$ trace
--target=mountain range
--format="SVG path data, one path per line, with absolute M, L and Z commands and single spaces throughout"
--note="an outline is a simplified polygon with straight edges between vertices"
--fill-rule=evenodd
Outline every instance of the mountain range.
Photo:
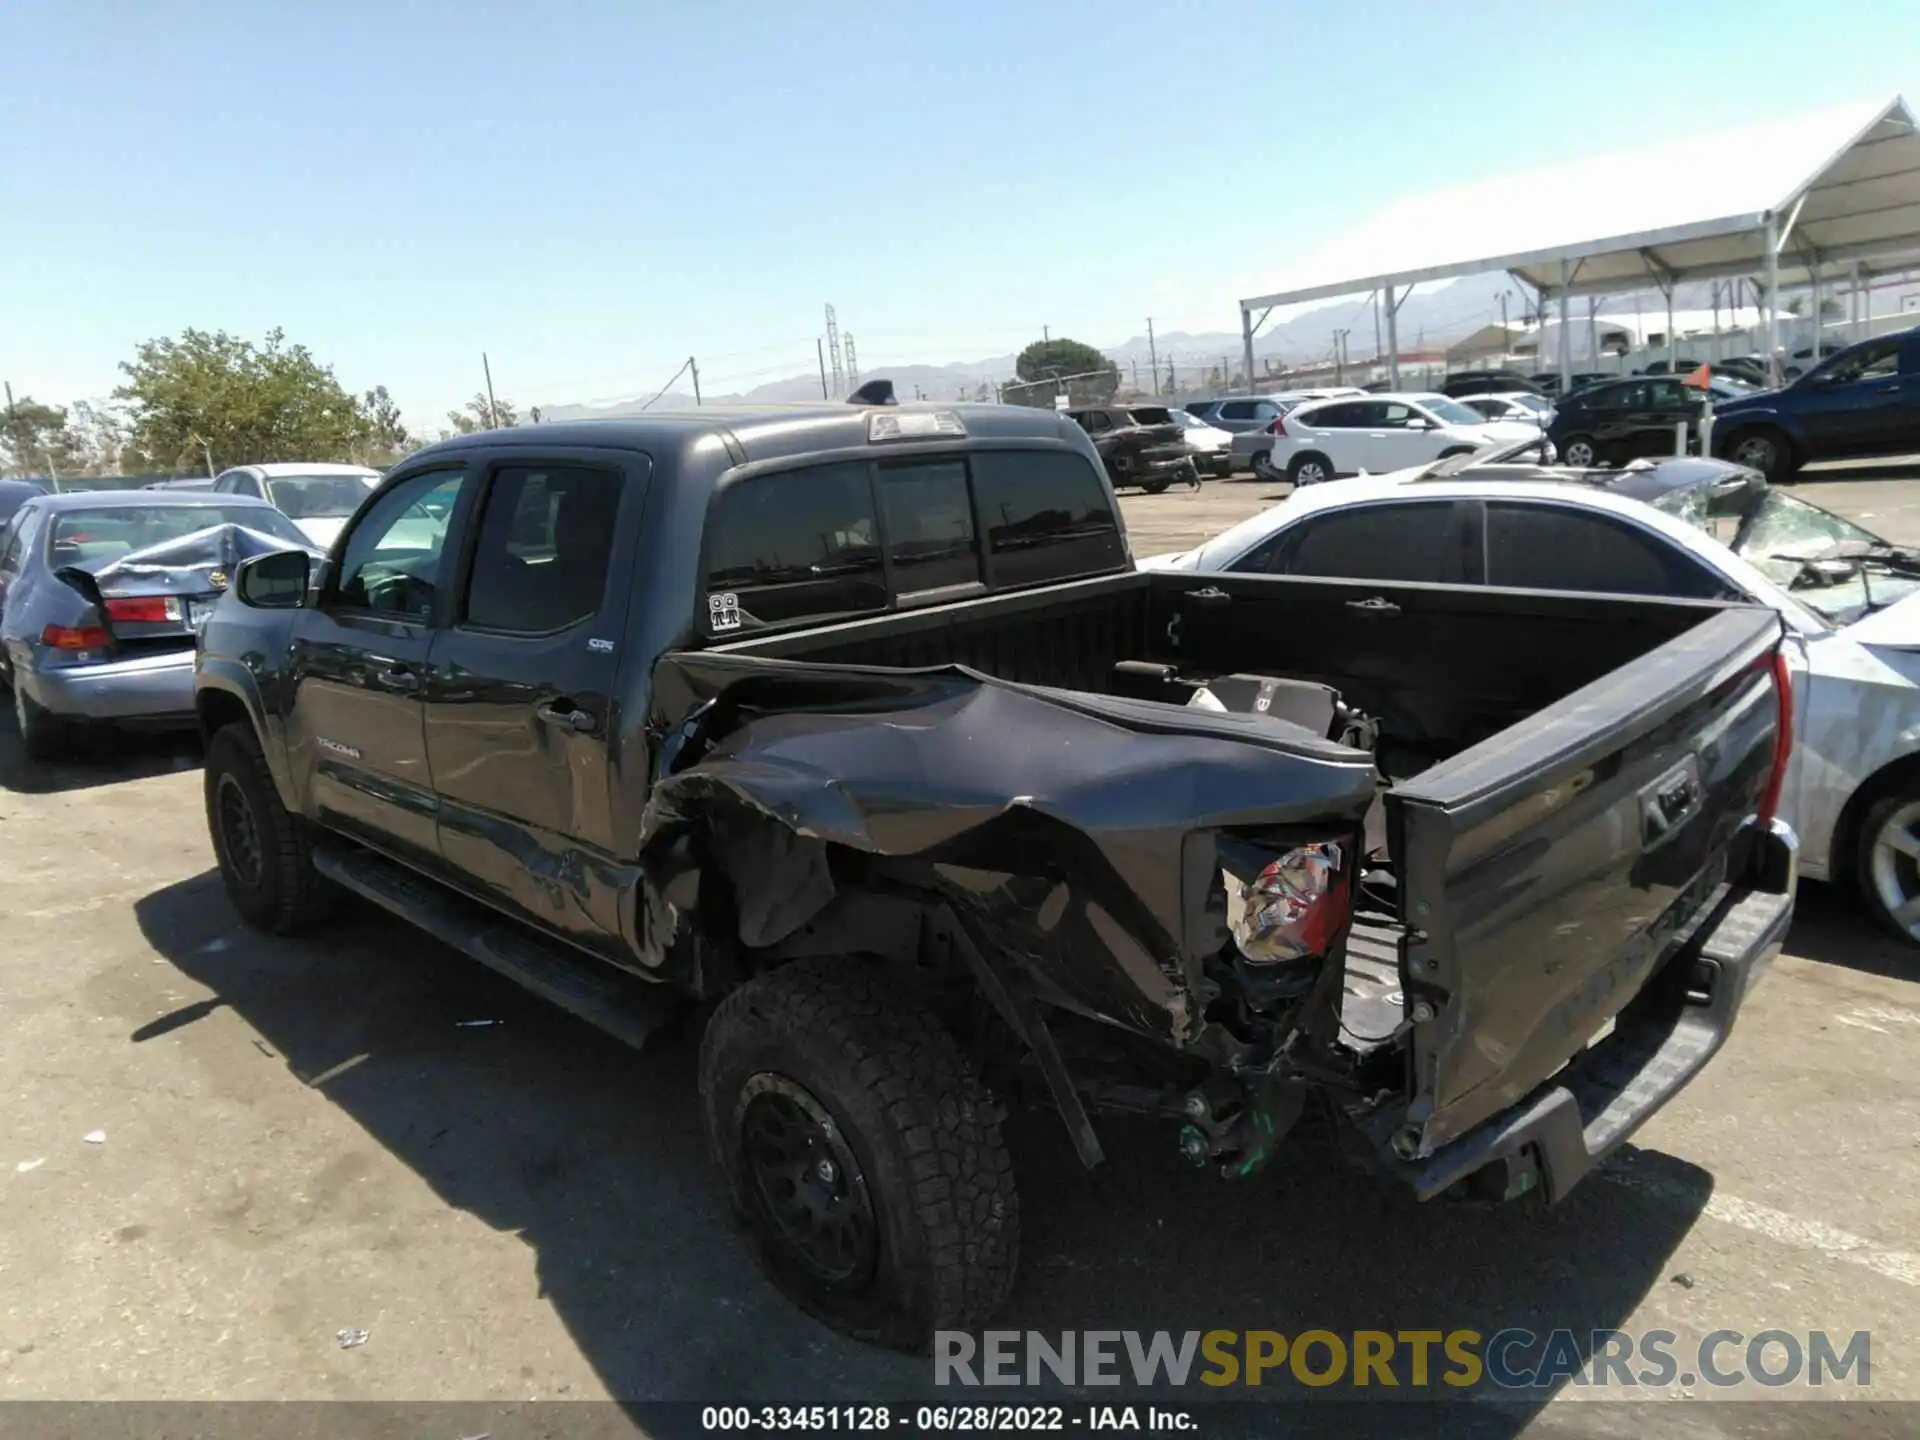
M 1521 322 L 1529 301 L 1503 272 L 1462 278 L 1406 297 L 1397 319 L 1401 352 L 1451 343 L 1501 318 L 1500 295 L 1506 292 L 1508 321 Z M 1238 371 L 1242 344 L 1238 331 L 1140 333 L 1100 347 L 1138 387 L 1156 361 L 1163 378 L 1173 364 L 1173 390 L 1190 392 L 1219 382 L 1211 378 L 1223 365 L 1229 375 Z M 1354 362 L 1374 355 L 1374 312 L 1368 296 L 1319 305 L 1261 329 L 1254 342 L 1256 360 L 1296 365 L 1331 355 L 1335 329 L 1348 329 L 1347 354 Z M 972 399 L 982 383 L 1015 379 L 1015 354 L 1007 353 L 962 362 L 879 365 L 862 373 L 862 379 L 885 375 L 901 398 Z M 674 389 L 648 405 L 643 397 L 592 405 L 566 402 L 541 403 L 542 416 L 549 420 L 622 417 L 647 409 L 692 409 L 694 396 Z M 707 404 L 792 402 L 822 399 L 817 369 L 761 384 L 743 393 L 704 395 Z M 1707 286 L 1678 287 L 1675 309 L 1702 309 L 1709 303 Z M 1610 297 L 1602 313 L 1632 313 L 1634 296 Z M 1641 298 L 1650 311 L 1661 308 L 1665 301 L 1657 295 Z

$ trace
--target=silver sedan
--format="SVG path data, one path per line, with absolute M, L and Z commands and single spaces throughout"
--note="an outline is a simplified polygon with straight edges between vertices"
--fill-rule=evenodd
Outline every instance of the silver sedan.
M 269 550 L 314 548 L 293 523 L 266 502 L 208 494 L 108 491 L 34 497 L 13 514 L 0 555 L 0 674 L 9 684 L 22 741 L 30 758 L 45 758 L 59 751 L 75 726 L 85 721 L 149 726 L 192 721 L 193 669 L 196 633 L 240 560 Z

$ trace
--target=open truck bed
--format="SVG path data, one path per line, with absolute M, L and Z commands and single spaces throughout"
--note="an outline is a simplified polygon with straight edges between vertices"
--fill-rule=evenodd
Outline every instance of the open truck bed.
M 936 864 L 948 881 L 990 890 L 996 871 L 1036 867 L 1106 917 L 1071 955 L 1016 943 L 1042 1001 L 1199 1052 L 1223 1008 L 1201 952 L 1222 942 L 1219 913 L 1199 919 L 1217 862 L 1193 858 L 1193 836 L 1211 827 L 1298 826 L 1304 813 L 1372 812 L 1355 878 L 1360 894 L 1321 1025 L 1360 1094 L 1388 1082 L 1396 1098 L 1351 1108 L 1380 1151 L 1429 1194 L 1500 1158 L 1519 1168 L 1507 1184 L 1561 1193 L 1704 1063 L 1726 1026 L 1679 1025 L 1689 1007 L 1731 1021 L 1726 992 L 1743 990 L 1749 974 L 1710 976 L 1717 925 L 1732 916 L 1756 964 L 1777 947 L 1790 912 L 1790 851 L 1762 815 L 1784 750 L 1780 621 L 1770 611 L 1716 603 L 1284 578 L 1155 574 L 1113 577 L 666 656 L 655 677 L 665 720 L 732 697 L 725 752 L 685 771 L 693 788 L 730 787 L 798 832 L 859 853 Z M 1363 753 L 1269 715 L 1200 713 L 1187 704 L 1198 685 L 1235 673 L 1331 686 L 1372 743 Z M 1492 1143 L 1483 1131 L 1577 1063 L 1611 1077 L 1570 1111 L 1591 1145 L 1515 1131 Z M 1002 821 L 1012 807 L 1054 819 L 1091 845 L 1082 857 L 1021 847 Z M 1115 905 L 1102 891 L 1127 891 L 1139 905 Z M 1632 1096 L 1627 1117 L 1602 1091 Z M 1612 1025 L 1611 1049 L 1588 1044 Z M 798 905 L 823 904 L 818 884 Z

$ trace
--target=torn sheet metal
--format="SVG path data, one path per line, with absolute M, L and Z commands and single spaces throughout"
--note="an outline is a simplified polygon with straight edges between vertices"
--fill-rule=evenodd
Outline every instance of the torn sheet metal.
M 294 549 L 285 539 L 231 523 L 223 523 L 155 544 L 102 563 L 78 563 L 61 568 L 89 575 L 99 596 L 126 597 L 225 590 L 238 564 L 254 556 Z M 317 556 L 324 552 L 308 547 Z
M 1267 716 L 1220 713 L 1009 683 L 960 666 L 912 671 L 807 664 L 713 653 L 670 653 L 655 670 L 656 722 L 667 737 L 642 830 L 644 949 L 660 955 L 683 918 L 665 900 L 665 852 L 688 832 L 733 885 L 742 946 L 773 946 L 833 903 L 849 853 L 914 863 L 887 867 L 888 879 L 931 887 L 984 927 L 1000 954 L 1019 960 L 1047 998 L 1171 1039 L 1189 1024 L 1200 960 L 1227 940 L 1215 831 L 1357 826 L 1375 792 L 1371 757 Z

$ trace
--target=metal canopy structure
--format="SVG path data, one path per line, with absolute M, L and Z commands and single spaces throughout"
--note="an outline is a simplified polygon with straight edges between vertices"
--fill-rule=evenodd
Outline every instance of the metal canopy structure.
M 1750 277 L 1765 295 L 1771 352 L 1779 352 L 1779 289 L 1847 276 L 1857 297 L 1868 264 L 1920 258 L 1920 131 L 1903 97 L 1887 101 L 1847 106 L 1433 192 L 1387 207 L 1298 267 L 1295 284 L 1240 302 L 1245 363 L 1251 383 L 1255 311 L 1370 291 L 1380 294 L 1388 336 L 1390 376 L 1398 383 L 1397 311 L 1414 284 L 1502 270 L 1560 305 L 1562 380 L 1571 369 L 1567 299 L 1657 288 L 1669 299 L 1681 281 Z

